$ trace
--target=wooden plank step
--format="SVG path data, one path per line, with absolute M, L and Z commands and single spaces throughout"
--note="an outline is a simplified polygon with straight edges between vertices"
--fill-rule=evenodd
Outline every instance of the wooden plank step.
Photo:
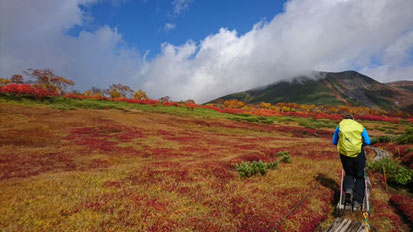
M 355 222 L 348 219 L 342 218 L 338 218 L 328 229 L 323 232 L 365 232 L 366 230 L 365 226 L 363 223 L 359 222 Z

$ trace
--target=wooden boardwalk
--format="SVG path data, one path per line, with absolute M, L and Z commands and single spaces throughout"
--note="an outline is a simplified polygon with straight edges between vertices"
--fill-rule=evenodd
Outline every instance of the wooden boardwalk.
M 335 222 L 326 230 L 323 232 L 362 232 L 367 231 L 364 223 L 360 222 L 355 222 L 348 219 L 342 218 L 337 218 Z M 378 148 L 372 147 L 371 148 L 376 154 L 376 155 L 373 161 L 376 161 L 385 158 L 390 158 L 389 153 L 386 151 Z M 369 199 L 369 194 L 371 190 L 371 184 L 369 179 L 366 175 L 366 183 L 368 188 L 367 191 L 367 199 Z M 365 198 L 363 204 L 363 209 L 367 209 L 368 211 L 369 207 L 366 204 L 367 202 Z M 340 215 L 343 215 L 343 212 L 348 211 L 346 208 L 340 210 L 342 211 Z M 337 208 L 339 208 L 340 204 L 341 203 L 338 203 Z
M 365 226 L 363 223 L 359 222 L 355 222 L 348 219 L 342 218 L 338 218 L 328 229 L 323 232 L 365 232 L 366 230 Z

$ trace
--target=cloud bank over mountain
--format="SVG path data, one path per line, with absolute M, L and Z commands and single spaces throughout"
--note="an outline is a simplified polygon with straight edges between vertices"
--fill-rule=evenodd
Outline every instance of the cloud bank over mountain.
M 175 100 L 186 99 L 194 99 L 200 103 L 229 93 L 267 84 L 288 77 L 305 73 L 311 70 L 338 71 L 354 69 L 383 82 L 406 79 L 413 80 L 413 1 L 395 0 L 372 0 L 368 1 L 346 0 L 322 0 L 318 1 L 304 0 L 292 0 L 287 2 L 283 13 L 277 15 L 269 21 L 258 22 L 249 32 L 241 35 L 234 30 L 223 28 L 200 41 L 193 41 L 189 38 L 185 44 L 178 45 L 167 43 L 162 44 L 162 51 L 152 59 L 147 59 L 123 39 L 117 29 L 104 25 L 93 30 L 82 30 L 76 35 L 71 35 L 70 30 L 76 27 L 86 27 L 91 18 L 82 11 L 81 5 L 100 4 L 94 0 L 34 1 L 25 0 L 21 1 L 0 1 L 0 77 L 8 77 L 27 68 L 51 68 L 58 74 L 74 80 L 81 90 L 93 86 L 104 87 L 112 83 L 121 83 L 129 85 L 135 89 L 143 88 L 152 99 L 168 95 Z

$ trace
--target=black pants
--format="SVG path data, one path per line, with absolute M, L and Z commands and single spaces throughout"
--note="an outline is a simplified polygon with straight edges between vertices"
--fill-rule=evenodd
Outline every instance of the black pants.
M 364 197 L 365 185 L 364 171 L 366 162 L 366 158 L 363 148 L 361 152 L 357 157 L 353 158 L 340 154 L 340 158 L 346 175 L 345 176 L 343 186 L 343 190 L 345 191 L 350 188 L 353 189 L 353 201 L 355 200 L 360 203 L 362 203 Z

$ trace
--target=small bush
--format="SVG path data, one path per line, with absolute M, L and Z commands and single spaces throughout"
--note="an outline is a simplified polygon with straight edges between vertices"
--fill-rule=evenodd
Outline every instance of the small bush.
M 407 128 L 405 132 L 401 136 L 396 139 L 398 140 L 396 140 L 398 144 L 412 144 L 413 142 L 413 128 L 411 127 L 409 128 Z
M 283 151 L 279 152 L 273 155 L 276 157 L 279 157 L 287 155 L 291 154 L 290 153 L 289 151 Z
M 280 160 L 280 162 L 287 163 L 291 163 L 292 162 L 291 158 L 289 154 L 284 154 Z
M 406 185 L 413 180 L 413 170 L 411 170 L 387 158 L 386 159 L 382 159 L 378 161 L 368 163 L 367 166 L 370 169 L 374 171 L 381 172 L 384 167 L 389 182 L 402 185 Z
M 373 137 L 371 139 L 371 145 L 378 143 L 387 143 L 394 142 L 396 140 L 393 136 L 383 135 L 385 136 Z
M 242 163 L 238 165 L 237 163 L 236 168 L 236 169 L 242 177 L 250 177 L 258 173 L 262 174 L 260 175 L 265 175 L 267 171 L 266 165 L 261 160 L 257 162 L 256 161 L 252 162 L 253 163 L 246 161 L 248 162 L 242 162 Z
M 273 170 L 277 168 L 278 166 L 278 162 L 274 161 L 275 162 L 267 163 L 267 168 Z
M 261 160 L 252 162 L 243 162 L 240 164 L 236 164 L 236 169 L 240 175 L 240 176 L 248 178 L 256 174 L 260 174 L 263 176 L 267 173 L 268 169 L 272 170 L 277 168 L 278 167 L 278 163 L 277 162 L 265 163 Z

